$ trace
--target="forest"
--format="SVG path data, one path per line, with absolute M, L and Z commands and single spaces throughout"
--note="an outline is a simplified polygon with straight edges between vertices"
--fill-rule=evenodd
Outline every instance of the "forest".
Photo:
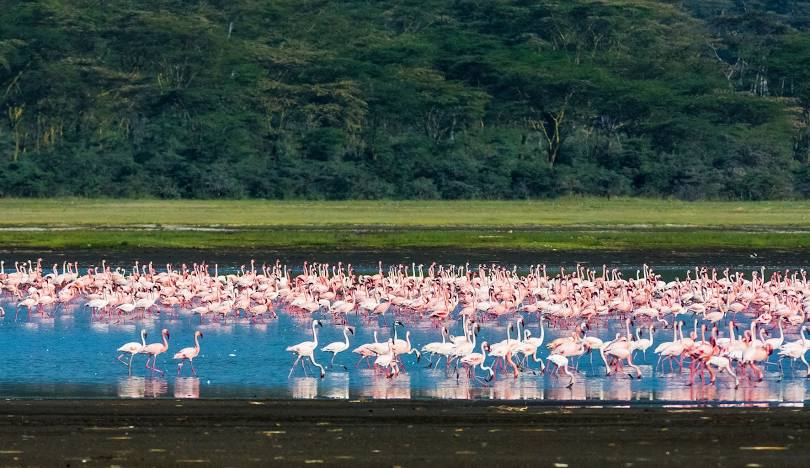
M 801 199 L 810 197 L 810 1 L 787 0 L 206 0 L 0 0 L 0 197 L 231 198 L 300 199 L 532 199 L 576 195 L 660 197 L 693 200 Z

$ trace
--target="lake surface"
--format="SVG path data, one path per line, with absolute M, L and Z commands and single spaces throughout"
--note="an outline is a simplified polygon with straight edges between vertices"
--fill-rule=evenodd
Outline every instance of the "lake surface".
M 0 363 L 0 398 L 50 397 L 157 398 L 265 398 L 404 399 L 413 398 L 534 400 L 624 404 L 705 404 L 804 405 L 809 383 L 800 364 L 794 376 L 785 360 L 786 377 L 780 381 L 777 366 L 768 366 L 765 382 L 756 383 L 743 380 L 736 390 L 732 378 L 721 373 L 716 385 L 687 385 L 688 374 L 653 372 L 657 357 L 649 349 L 646 359 L 636 359 L 644 375 L 640 381 L 623 375 L 606 377 L 600 357 L 595 352 L 593 368 L 587 355 L 581 361 L 574 386 L 566 389 L 568 378 L 524 372 L 517 379 L 501 374 L 491 383 L 472 381 L 443 366 L 427 369 L 427 356 L 417 363 L 414 355 L 404 356 L 405 372 L 390 379 L 357 362 L 357 355 L 344 351 L 323 379 L 305 375 L 299 366 L 291 378 L 287 377 L 294 358 L 284 348 L 311 338 L 310 319 L 279 312 L 279 318 L 255 324 L 246 320 L 200 323 L 199 317 L 182 310 L 175 318 L 164 315 L 119 324 L 92 320 L 90 312 L 78 303 L 57 311 L 53 317 L 14 317 L 14 303 L 6 296 L 0 299 L 8 314 L 0 322 L 0 344 L 4 357 Z M 522 266 L 540 263 L 572 266 L 577 262 L 621 268 L 629 276 L 646 261 L 666 277 L 684 276 L 687 268 L 704 265 L 749 272 L 764 265 L 769 269 L 795 269 L 810 264 L 810 260 L 785 253 L 759 253 L 756 258 L 747 253 L 679 254 L 614 253 L 530 254 L 515 252 L 402 252 L 389 254 L 403 263 L 436 261 L 462 263 L 497 262 Z M 104 255 L 112 265 L 128 266 L 136 258 L 167 262 L 174 253 L 173 262 L 217 261 L 224 270 L 232 270 L 254 258 L 271 264 L 277 257 L 297 267 L 304 260 L 353 262 L 359 269 L 376 270 L 377 252 L 317 254 L 252 252 L 211 254 L 192 251 L 150 252 L 151 257 L 129 254 Z M 144 368 L 145 356 L 135 356 L 132 374 L 116 358 L 116 349 L 125 342 L 138 341 L 141 328 L 149 332 L 148 342 L 157 342 L 163 327 L 171 331 L 170 349 L 158 358 L 158 367 L 166 370 L 164 377 Z M 370 323 L 358 316 L 348 315 L 349 324 L 357 328 L 350 348 L 372 341 L 375 330 L 382 341 L 392 333 L 392 316 Z M 200 356 L 195 360 L 198 377 L 190 377 L 187 365 L 179 378 L 171 355 L 181 348 L 193 345 L 194 330 L 203 331 Z M 441 339 L 440 328 L 428 320 L 413 322 L 404 318 L 406 328 L 397 329 L 401 338 L 407 329 L 416 348 Z M 78 259 L 84 267 L 95 263 L 101 256 L 81 258 L 47 252 L 17 252 L 1 255 L 8 262 L 42 256 L 48 262 Z M 484 322 L 477 340 L 493 342 L 506 339 L 506 318 Z M 342 328 L 326 314 L 316 315 L 323 323 L 318 346 L 343 339 Z M 608 340 L 617 330 L 595 327 L 589 334 Z M 659 328 L 655 334 L 655 343 L 672 339 L 672 329 Z M 539 335 L 537 315 L 526 315 L 526 324 L 535 336 Z M 571 330 L 546 329 L 546 342 Z M 462 335 L 460 320 L 450 320 L 450 334 Z M 330 355 L 318 352 L 315 359 L 328 366 Z M 683 315 L 687 333 L 692 329 L 692 315 Z M 798 339 L 796 334 L 786 336 L 786 340 Z

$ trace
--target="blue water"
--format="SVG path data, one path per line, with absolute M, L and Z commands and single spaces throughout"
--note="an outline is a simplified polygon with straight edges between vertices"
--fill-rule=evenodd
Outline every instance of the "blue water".
M 778 367 L 771 366 L 763 383 L 744 382 L 735 390 L 730 376 L 720 374 L 717 385 L 687 385 L 687 374 L 652 374 L 656 358 L 651 352 L 640 362 L 644 378 L 633 381 L 624 375 L 605 377 L 599 356 L 595 355 L 592 369 L 587 356 L 582 359 L 574 388 L 566 388 L 569 379 L 523 372 L 517 380 L 503 374 L 488 385 L 468 380 L 463 373 L 457 379 L 454 371 L 426 368 L 427 359 L 417 363 L 414 355 L 405 356 L 406 372 L 390 379 L 365 367 L 355 367 L 357 356 L 349 352 L 340 353 L 335 362 L 342 365 L 329 370 L 323 380 L 305 375 L 299 366 L 291 379 L 287 376 L 294 357 L 285 351 L 286 346 L 310 339 L 310 320 L 279 313 L 279 318 L 260 325 L 245 321 L 200 324 L 198 316 L 161 317 L 120 324 L 92 321 L 89 312 L 74 305 L 49 317 L 14 318 L 13 312 L 0 321 L 0 347 L 5 353 L 0 365 L 0 398 L 48 397 L 199 398 L 266 398 L 401 399 L 414 398 L 535 400 L 658 404 L 692 402 L 715 404 L 804 404 L 809 383 L 800 369 L 792 376 L 785 361 L 786 379 L 779 381 Z M 136 356 L 131 374 L 116 359 L 116 349 L 125 342 L 138 341 L 142 327 L 150 333 L 147 342 L 156 342 L 163 327 L 171 331 L 170 350 L 158 357 L 158 366 L 167 372 L 162 376 L 144 368 L 145 356 Z M 183 347 L 192 346 L 194 330 L 202 330 L 201 353 L 196 360 L 197 376 L 191 378 L 187 364 L 178 378 L 173 353 Z M 372 340 L 375 329 L 381 338 L 389 336 L 391 328 L 382 322 L 370 324 L 358 317 L 349 316 L 350 324 L 356 326 L 356 335 L 351 336 L 352 347 Z M 406 324 L 415 345 L 441 340 L 438 327 L 426 320 Z M 506 337 L 506 320 L 484 322 L 477 341 L 498 342 Z M 331 318 L 321 317 L 324 325 L 319 335 L 320 346 L 343 339 L 342 326 L 331 323 Z M 655 341 L 671 340 L 672 330 L 657 330 Z M 567 330 L 546 330 L 546 341 L 571 332 Z M 614 330 L 594 329 L 591 334 L 605 338 L 612 335 Z M 532 332 L 538 334 L 536 316 L 525 317 Z M 451 322 L 451 333 L 461 335 L 461 322 Z M 315 358 L 327 366 L 330 355 L 318 353 Z M 11 312 L 12 303 L 0 303 Z
M 72 397 L 133 398 L 312 398 L 361 399 L 366 398 L 523 399 L 590 403 L 611 402 L 618 404 L 728 404 L 804 405 L 809 381 L 799 367 L 794 376 L 785 360 L 786 377 L 780 381 L 777 366 L 768 366 L 765 382 L 754 383 L 743 380 L 736 390 L 729 375 L 719 375 L 717 385 L 687 385 L 688 374 L 653 373 L 656 359 L 650 348 L 646 359 L 635 358 L 644 373 L 641 381 L 623 375 L 606 377 L 597 353 L 592 369 L 587 356 L 581 360 L 574 387 L 566 388 L 569 379 L 523 372 L 517 380 L 503 374 L 488 385 L 468 380 L 464 374 L 426 368 L 426 358 L 417 364 L 415 356 L 404 356 L 405 372 L 390 380 L 357 363 L 357 356 L 348 351 L 338 355 L 336 364 L 346 365 L 329 369 L 324 379 L 306 376 L 299 367 L 290 379 L 288 373 L 295 358 L 284 350 L 287 346 L 311 339 L 309 318 L 294 317 L 279 311 L 279 318 L 255 325 L 246 321 L 200 324 L 198 316 L 192 317 L 182 311 L 173 318 L 164 313 L 159 317 L 118 324 L 91 320 L 90 313 L 76 304 L 56 311 L 52 317 L 14 317 L 14 303 L 0 296 L 0 304 L 8 313 L 0 321 L 0 398 Z M 489 263 L 516 264 L 519 268 L 538 263 L 572 266 L 581 261 L 599 269 L 603 263 L 621 269 L 628 278 L 646 261 L 667 280 L 685 276 L 685 271 L 699 264 L 747 272 L 762 267 L 793 270 L 810 263 L 809 253 L 746 252 L 680 253 L 674 252 L 622 252 L 546 253 L 540 258 L 509 251 L 476 252 L 427 250 L 412 252 L 388 252 L 340 253 L 340 258 L 360 272 L 376 270 L 376 261 L 430 263 L 431 259 L 446 263 Z M 277 258 L 294 266 L 306 260 L 335 261 L 338 257 L 290 252 L 227 252 L 215 254 L 189 250 L 169 250 L 144 253 L 54 252 L 14 252 L 17 261 L 43 257 L 46 265 L 77 259 L 83 269 L 106 258 L 109 266 L 131 266 L 135 260 L 155 260 L 156 264 L 205 261 L 218 262 L 222 272 L 231 272 L 255 258 L 271 263 Z M 149 332 L 148 344 L 159 340 L 162 327 L 171 331 L 170 349 L 158 358 L 158 367 L 167 371 L 163 377 L 144 368 L 145 356 L 135 357 L 131 376 L 117 358 L 116 348 L 127 342 L 138 341 L 141 328 Z M 349 324 L 357 327 L 349 348 L 372 341 L 376 329 L 381 342 L 391 335 L 391 327 L 381 321 L 370 324 L 350 314 Z M 201 355 L 194 361 L 199 376 L 191 377 L 187 364 L 178 378 L 173 353 L 193 344 L 194 330 L 202 330 Z M 412 323 L 405 321 L 415 347 L 441 340 L 440 330 L 428 320 Z M 506 319 L 484 322 L 477 341 L 497 342 L 506 338 Z M 324 325 L 319 333 L 319 348 L 330 342 L 343 340 L 341 325 L 331 323 L 331 316 L 319 315 Z M 590 333 L 603 339 L 613 338 L 615 331 L 601 326 Z M 655 343 L 672 339 L 672 329 L 657 329 Z M 538 336 L 537 316 L 528 314 L 525 319 L 534 336 Z M 571 330 L 546 330 L 546 342 Z M 460 320 L 449 323 L 451 334 L 462 335 Z M 318 352 L 315 357 L 326 366 L 331 355 Z M 683 316 L 687 323 L 686 334 L 691 330 L 692 316 Z M 786 341 L 798 339 L 796 334 L 786 334 Z M 14 261 L 4 254 L 8 266 Z

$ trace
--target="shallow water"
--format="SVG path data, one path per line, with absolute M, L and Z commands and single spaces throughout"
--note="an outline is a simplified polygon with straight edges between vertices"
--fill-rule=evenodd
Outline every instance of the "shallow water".
M 284 350 L 289 345 L 311 339 L 310 320 L 279 312 L 279 318 L 265 323 L 232 322 L 199 324 L 199 317 L 181 313 L 169 318 L 165 312 L 158 318 L 118 324 L 91 320 L 90 312 L 75 305 L 57 311 L 53 317 L 14 317 L 14 305 L 5 298 L 0 299 L 8 314 L 0 322 L 0 348 L 5 353 L 0 363 L 0 398 L 48 397 L 197 398 L 269 398 L 404 399 L 413 398 L 534 400 L 626 404 L 725 404 L 804 405 L 809 381 L 799 366 L 794 376 L 785 360 L 786 377 L 780 381 L 778 367 L 769 365 L 764 383 L 743 382 L 736 390 L 729 375 L 720 374 L 717 385 L 687 385 L 687 374 L 653 372 L 657 358 L 650 349 L 646 358 L 636 358 L 644 373 L 641 381 L 623 375 L 606 377 L 599 355 L 581 359 L 575 385 L 567 389 L 568 378 L 524 372 L 516 380 L 503 374 L 490 384 L 471 380 L 453 370 L 426 368 L 427 357 L 417 364 L 415 356 L 405 356 L 406 372 L 390 380 L 357 362 L 357 356 L 348 352 L 337 355 L 336 364 L 322 380 L 305 374 L 299 366 L 291 378 L 287 376 L 294 358 Z M 432 257 L 442 262 L 500 262 L 521 267 L 536 263 L 573 265 L 578 262 L 621 268 L 629 276 L 646 261 L 667 279 L 684 275 L 686 269 L 700 264 L 748 272 L 763 265 L 770 269 L 798 268 L 810 261 L 784 253 L 715 252 L 711 254 L 643 253 L 575 253 L 538 255 L 515 252 L 421 252 L 399 253 L 399 262 L 429 262 Z M 270 263 L 278 257 L 294 266 L 305 260 L 354 262 L 358 270 L 376 270 L 377 252 L 332 253 L 246 252 L 214 255 L 197 251 L 175 251 L 174 262 L 219 261 L 222 271 L 232 271 L 253 258 Z M 166 370 L 165 377 L 144 368 L 145 356 L 135 357 L 131 376 L 116 359 L 116 349 L 125 342 L 138 341 L 142 327 L 150 333 L 147 342 L 158 342 L 162 327 L 171 331 L 170 350 L 158 358 L 158 367 Z M 171 355 L 181 348 L 193 345 L 193 330 L 202 330 L 201 353 L 196 362 L 198 377 L 190 377 L 187 365 L 179 378 Z M 390 335 L 392 318 L 370 324 L 352 315 L 348 321 L 357 328 L 350 348 L 373 340 L 375 330 L 383 341 Z M 78 259 L 84 267 L 104 257 L 115 266 L 129 266 L 136 258 L 166 262 L 171 251 L 142 256 L 134 253 L 116 253 L 104 256 L 90 254 Z M 441 340 L 440 328 L 427 320 L 406 324 L 415 347 Z M 506 338 L 506 319 L 484 322 L 477 341 L 497 342 Z M 342 328 L 325 316 L 315 317 L 323 319 L 318 346 L 343 339 Z M 14 252 L 12 258 L 4 253 L 5 263 L 42 256 L 46 263 L 78 258 L 49 252 Z M 672 340 L 672 329 L 657 329 L 655 343 Z M 590 332 L 606 340 L 616 332 L 603 326 Z M 527 324 L 535 337 L 539 335 L 537 317 L 526 315 Z M 546 330 L 546 342 L 571 330 Z M 462 335 L 460 320 L 449 323 L 451 334 Z M 330 355 L 317 352 L 316 359 L 328 366 Z M 687 321 L 687 334 L 692 328 L 692 315 L 680 317 Z M 787 334 L 786 340 L 799 339 L 796 334 Z
M 281 313 L 278 319 L 260 325 L 245 322 L 200 324 L 197 317 L 158 318 L 119 324 L 91 321 L 90 311 L 73 308 L 55 313 L 55 318 L 32 316 L 30 320 L 23 316 L 16 321 L 11 313 L 0 324 L 0 341 L 6 357 L 0 364 L 0 398 L 36 397 L 213 398 L 304 398 L 373 399 L 406 398 L 483 399 L 614 402 L 653 404 L 684 402 L 719 403 L 804 404 L 808 385 L 802 369 L 791 375 L 786 361 L 787 378 L 779 382 L 778 368 L 772 365 L 764 383 L 743 382 L 736 390 L 729 375 L 719 375 L 717 386 L 703 385 L 687 386 L 687 374 L 653 373 L 656 358 L 650 351 L 646 359 L 637 359 L 644 375 L 640 381 L 623 375 L 606 377 L 598 354 L 594 356 L 594 367 L 584 356 L 573 388 L 566 388 L 569 379 L 523 372 L 517 380 L 502 374 L 491 384 L 468 380 L 462 371 L 457 380 L 455 370 L 427 368 L 427 357 L 417 364 L 415 356 L 405 356 L 406 372 L 390 379 L 367 368 L 364 362 L 356 367 L 356 355 L 346 352 L 339 355 L 324 379 L 306 376 L 300 367 L 288 378 L 292 357 L 285 347 L 311 338 L 309 321 Z M 149 332 L 148 342 L 154 342 L 163 327 L 171 330 L 170 350 L 158 358 L 158 367 L 166 370 L 165 377 L 144 368 L 145 356 L 135 356 L 131 377 L 125 366 L 115 360 L 117 347 L 128 341 L 137 341 L 141 327 Z M 196 361 L 198 377 L 191 377 L 187 365 L 179 378 L 171 356 L 177 349 L 192 345 L 193 330 L 202 330 L 201 354 Z M 349 323 L 356 326 L 356 335 L 350 337 L 353 345 L 372 341 L 374 332 L 387 337 L 392 329 L 381 322 L 369 324 L 351 315 Z M 440 340 L 440 330 L 427 321 L 406 325 L 415 346 Z M 506 338 L 506 320 L 485 322 L 477 340 L 493 342 Z M 318 346 L 343 339 L 341 327 L 324 318 Z M 672 339 L 671 329 L 657 330 L 655 342 Z M 546 330 L 546 341 L 571 332 L 567 330 Z M 613 335 L 613 330 L 595 329 L 591 333 L 602 338 Z M 537 320 L 527 316 L 527 324 L 537 337 Z M 328 367 L 329 354 L 317 353 L 315 358 Z M 461 334 L 461 322 L 454 322 L 450 333 Z

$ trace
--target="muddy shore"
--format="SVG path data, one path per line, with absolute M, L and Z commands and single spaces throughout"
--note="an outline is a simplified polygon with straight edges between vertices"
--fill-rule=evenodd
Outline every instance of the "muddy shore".
M 564 407 L 533 403 L 420 401 L 156 400 L 13 400 L 0 402 L 0 466 L 181 466 L 196 465 L 229 466 L 295 466 L 311 464 L 327 464 L 347 466 L 467 466 L 489 464 L 496 466 L 683 466 L 696 463 L 705 466 L 806 466 L 810 449 L 810 411 L 804 408 L 672 408 L 650 407 L 614 408 Z

